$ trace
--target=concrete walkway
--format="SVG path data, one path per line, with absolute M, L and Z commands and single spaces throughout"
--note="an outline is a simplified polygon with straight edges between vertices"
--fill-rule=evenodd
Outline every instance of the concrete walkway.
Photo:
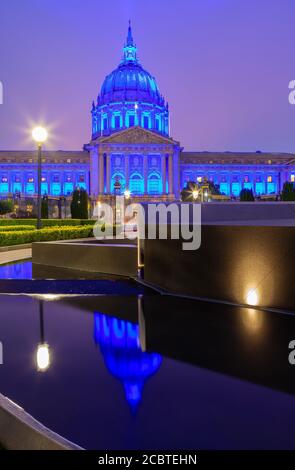
M 27 249 L 22 249 L 10 251 L 2 252 L 0 254 L 0 265 L 16 261 L 21 260 L 27 259 L 32 257 L 32 249 L 30 248 L 25 248 Z

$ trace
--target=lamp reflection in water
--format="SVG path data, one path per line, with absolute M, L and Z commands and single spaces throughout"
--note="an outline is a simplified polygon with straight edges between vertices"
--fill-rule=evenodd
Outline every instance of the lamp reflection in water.
M 44 325 L 44 304 L 43 300 L 39 300 L 39 309 L 40 331 L 40 342 L 38 345 L 36 356 L 37 370 L 41 372 L 45 372 L 50 367 L 51 359 L 50 351 L 49 346 L 47 342 L 45 342 Z
M 132 414 L 135 414 L 142 399 L 142 395 L 143 387 L 147 379 L 157 372 L 160 367 L 162 360 L 161 354 L 144 352 L 140 348 L 139 331 L 139 325 L 100 313 L 95 313 L 94 320 L 94 337 L 95 341 L 99 346 L 104 359 L 105 364 L 109 372 L 122 383 L 124 388 L 126 399 L 129 404 Z
M 264 312 L 262 311 L 250 308 L 245 308 L 242 312 L 242 321 L 243 325 L 248 332 L 251 333 L 260 333 L 262 330 L 264 322 Z

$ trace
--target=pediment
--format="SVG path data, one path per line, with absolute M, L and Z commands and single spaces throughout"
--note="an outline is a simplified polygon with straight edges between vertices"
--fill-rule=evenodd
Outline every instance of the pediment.
M 172 139 L 158 134 L 152 131 L 147 130 L 138 126 L 130 128 L 120 131 L 108 136 L 101 137 L 97 140 L 101 143 L 117 143 L 152 144 L 178 144 Z

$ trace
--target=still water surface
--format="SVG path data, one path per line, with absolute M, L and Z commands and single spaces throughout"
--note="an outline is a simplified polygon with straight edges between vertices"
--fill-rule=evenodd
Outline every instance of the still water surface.
M 32 262 L 30 261 L 22 261 L 22 262 L 6 264 L 7 265 L 0 265 L 0 280 L 3 279 L 32 279 Z
M 295 449 L 295 442 L 292 430 L 295 420 L 295 367 L 288 364 L 288 343 L 295 335 L 295 318 L 247 309 L 225 308 L 217 310 L 206 304 L 155 296 L 51 297 L 51 301 L 40 297 L 0 295 L 0 339 L 3 343 L 4 364 L 0 366 L 0 392 L 9 397 L 51 429 L 87 449 L 274 449 Z M 36 354 L 38 345 L 45 342 L 50 348 L 50 364 L 46 371 L 37 371 Z

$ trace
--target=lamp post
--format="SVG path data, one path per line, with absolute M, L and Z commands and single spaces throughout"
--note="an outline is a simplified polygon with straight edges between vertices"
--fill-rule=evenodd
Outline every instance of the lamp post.
M 124 193 L 124 196 L 126 200 L 129 200 L 131 195 L 131 194 L 130 190 L 126 189 Z
M 41 165 L 42 162 L 41 157 L 42 149 L 42 145 L 47 139 L 48 135 L 47 130 L 42 127 L 38 127 L 34 128 L 32 132 L 32 136 L 37 145 L 38 151 L 38 186 L 37 203 L 38 207 L 37 218 L 37 229 L 41 229 L 42 224 L 41 219 L 41 181 L 42 175 L 41 170 L 42 172 Z
M 50 366 L 51 362 L 50 351 L 48 343 L 45 342 L 44 325 L 44 307 L 43 300 L 39 300 L 39 307 L 40 329 L 40 342 L 38 345 L 36 356 L 37 369 L 41 372 L 45 372 Z
M 195 200 L 197 200 L 199 195 L 199 191 L 197 190 L 193 190 L 192 192 L 193 200 L 197 201 Z

